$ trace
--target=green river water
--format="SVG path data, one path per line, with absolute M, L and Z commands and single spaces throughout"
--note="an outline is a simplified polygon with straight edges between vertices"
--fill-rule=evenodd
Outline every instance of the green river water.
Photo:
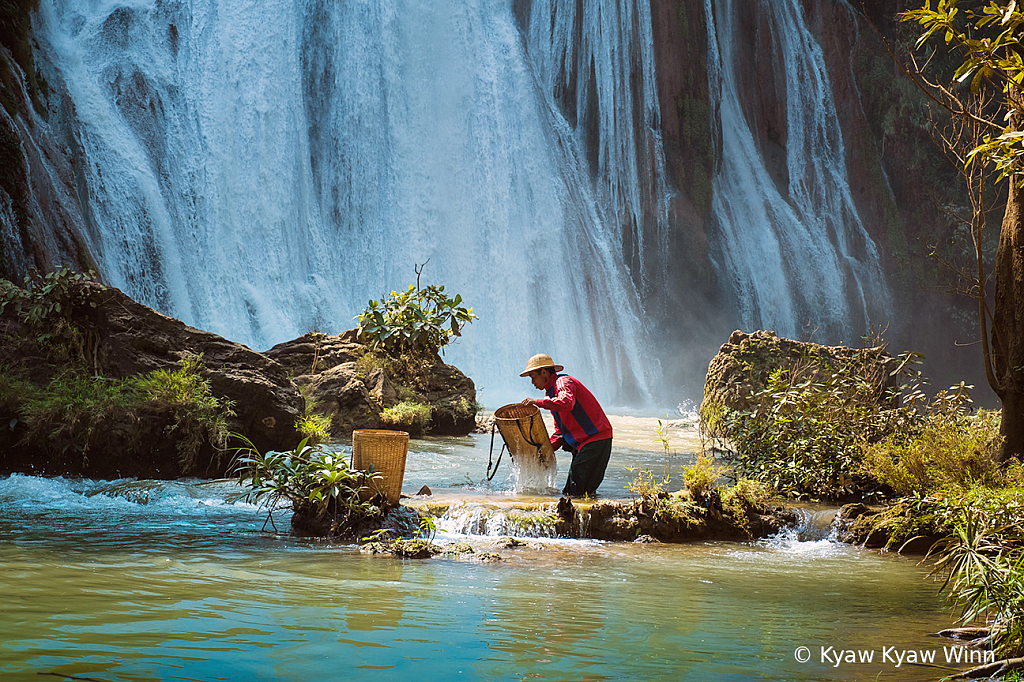
M 259 531 L 267 514 L 248 504 L 227 501 L 239 489 L 229 482 L 117 482 L 53 479 L 16 475 L 0 480 L 0 680 L 88 679 L 109 682 L 155 680 L 748 680 L 933 680 L 949 673 L 945 658 L 962 652 L 932 634 L 952 623 L 934 584 L 914 559 L 836 544 L 823 528 L 758 542 L 657 545 L 526 537 L 522 547 L 498 549 L 496 536 L 467 535 L 449 523 L 437 541 L 469 540 L 479 551 L 497 551 L 502 560 L 487 563 L 473 557 L 403 560 L 361 554 L 356 546 L 305 541 L 286 533 L 288 510 L 275 512 L 279 533 Z M 405 485 L 414 491 L 424 483 L 449 492 L 508 499 L 517 495 L 500 476 L 487 486 L 464 483 L 487 467 L 488 436 L 412 442 Z M 615 453 L 603 491 L 628 481 L 627 465 L 657 466 L 663 453 L 628 437 Z

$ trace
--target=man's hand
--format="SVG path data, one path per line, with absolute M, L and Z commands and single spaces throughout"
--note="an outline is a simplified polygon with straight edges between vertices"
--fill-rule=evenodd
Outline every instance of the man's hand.
M 522 405 L 533 406 L 536 404 L 536 400 L 534 398 L 528 397 L 524 398 L 521 402 Z
M 551 443 L 553 450 L 557 452 L 561 448 L 568 450 L 568 448 L 565 448 L 565 442 L 563 438 L 559 438 Z

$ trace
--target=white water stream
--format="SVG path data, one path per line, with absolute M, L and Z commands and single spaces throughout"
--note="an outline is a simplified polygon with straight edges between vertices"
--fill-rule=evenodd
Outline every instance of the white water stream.
M 780 187 L 769 173 L 765 150 L 761 149 L 743 104 L 752 94 L 740 89 L 740 73 L 752 69 L 739 42 L 739 13 L 751 11 L 747 4 L 729 0 L 706 0 L 709 41 L 709 82 L 713 111 L 717 111 L 722 152 L 714 182 L 713 211 L 719 227 L 719 270 L 732 285 L 746 330 L 772 329 L 789 338 L 802 338 L 814 330 L 816 341 L 857 345 L 872 323 L 879 325 L 890 318 L 891 302 L 876 247 L 860 219 L 850 191 L 843 140 L 822 49 L 808 29 L 799 0 L 765 0 L 758 3 L 758 16 L 764 19 L 760 28 L 770 35 L 773 53 L 757 55 L 769 63 L 758 68 L 774 73 L 785 108 L 785 155 L 788 185 Z
M 474 378 L 489 405 L 520 398 L 528 388 L 517 376 L 528 356 L 547 351 L 609 402 L 623 404 L 651 398 L 659 377 L 640 317 L 637 291 L 621 253 L 646 250 L 645 235 L 661 228 L 649 215 L 651 172 L 661 184 L 649 8 L 607 1 L 586 17 L 581 45 L 572 38 L 574 2 L 535 2 L 526 46 L 507 0 L 367 0 L 352 2 L 257 0 L 104 0 L 89 3 L 43 0 L 38 15 L 39 43 L 63 75 L 77 112 L 93 226 L 90 242 L 103 278 L 137 299 L 177 318 L 261 350 L 316 328 L 332 334 L 352 327 L 367 301 L 415 282 L 414 265 L 428 262 L 422 279 L 461 294 L 480 318 L 445 358 Z M 600 134 L 594 177 L 586 163 L 585 137 L 564 119 L 552 93 L 558 73 L 552 66 L 569 49 L 591 70 L 581 76 L 579 97 L 595 104 Z M 640 68 L 642 88 L 630 88 L 630 74 Z M 641 157 L 651 157 L 656 168 L 637 168 Z M 645 141 L 627 132 L 635 128 L 647 131 Z

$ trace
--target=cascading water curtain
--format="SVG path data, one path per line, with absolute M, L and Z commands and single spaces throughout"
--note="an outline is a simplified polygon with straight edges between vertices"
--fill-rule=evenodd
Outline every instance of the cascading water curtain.
M 614 53 L 631 56 L 621 64 L 599 64 L 592 75 L 600 116 L 591 127 L 600 140 L 597 182 L 590 179 L 579 135 L 553 107 L 543 64 L 549 47 L 526 50 L 509 3 L 480 0 L 366 0 L 341 3 L 324 0 L 135 0 L 93 3 L 42 0 L 36 28 L 44 51 L 60 70 L 78 114 L 78 133 L 86 156 L 82 172 L 94 229 L 90 244 L 105 278 L 145 304 L 260 350 L 315 329 L 333 334 L 351 327 L 368 300 L 416 282 L 415 265 L 426 263 L 422 280 L 461 294 L 480 317 L 445 357 L 475 379 L 489 408 L 533 390 L 517 375 L 529 355 L 547 351 L 612 404 L 651 399 L 659 378 L 641 322 L 639 297 L 626 258 L 636 261 L 657 229 L 640 220 L 658 173 L 632 167 L 642 161 L 631 125 L 655 136 L 650 19 L 629 2 L 586 4 L 578 19 L 586 29 L 557 39 L 583 41 L 575 48 L 614 63 Z M 644 72 L 642 92 L 629 90 L 629 68 Z M 611 113 L 621 109 L 647 112 L 631 122 Z M 616 21 L 628 14 L 630 30 L 618 30 Z
M 594 179 L 594 191 L 606 220 L 618 226 L 626 263 L 639 287 L 645 291 L 667 265 L 661 258 L 667 253 L 667 190 L 654 57 L 650 2 L 623 0 L 535 0 L 532 4 L 528 33 L 528 51 L 555 122 L 554 129 L 566 138 L 558 141 L 583 157 L 576 157 Z
M 776 82 L 786 89 L 779 97 L 786 105 L 786 154 L 789 182 L 782 192 L 771 176 L 742 106 L 738 72 L 750 68 L 737 44 L 738 11 L 749 12 L 751 8 L 733 0 L 705 0 L 709 39 L 709 81 L 713 110 L 718 112 L 721 156 L 713 185 L 713 210 L 719 233 L 716 259 L 724 280 L 732 283 L 745 329 L 771 329 L 793 338 L 811 335 L 818 342 L 855 343 L 874 324 L 883 324 L 891 314 L 891 300 L 876 247 L 860 220 L 850 192 L 842 136 L 821 49 L 808 30 L 798 0 L 762 0 L 756 10 L 771 38 L 773 55 L 760 55 L 776 69 Z

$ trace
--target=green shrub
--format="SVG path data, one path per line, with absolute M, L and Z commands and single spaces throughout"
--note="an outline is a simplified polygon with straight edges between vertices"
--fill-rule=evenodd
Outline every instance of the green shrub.
M 43 275 L 33 268 L 24 280 L 24 288 L 8 285 L 0 289 L 0 315 L 8 308 L 13 309 L 19 318 L 36 333 L 36 340 L 43 345 L 61 342 L 75 344 L 81 354 L 83 349 L 79 331 L 72 322 L 72 315 L 77 308 L 86 307 L 95 308 L 105 287 L 96 282 L 96 272 L 76 273 L 66 267 Z
M 717 480 L 726 473 L 726 468 L 714 464 L 714 460 L 701 451 L 694 464 L 684 468 L 683 478 L 691 497 L 695 501 L 707 501 L 717 486 Z
M 864 445 L 863 470 L 902 495 L 917 493 L 924 495 L 952 488 L 966 489 L 974 485 L 994 486 L 1001 476 L 996 459 L 1001 442 L 999 434 L 999 412 L 981 412 L 976 415 L 968 416 L 947 413 L 927 416 L 918 430 L 893 434 L 876 443 Z
M 835 499 L 876 490 L 879 484 L 862 466 L 862 451 L 866 444 L 919 431 L 921 423 L 929 414 L 955 415 L 970 405 L 969 387 L 962 385 L 940 392 L 928 404 L 920 387 L 921 377 L 911 366 L 920 359 L 920 354 L 904 353 L 890 375 L 900 379 L 893 387 L 883 389 L 883 377 L 864 376 L 853 363 L 833 368 L 809 367 L 771 373 L 764 388 L 750 396 L 751 408 L 743 411 L 725 410 L 723 420 L 735 451 L 728 457 L 737 475 L 767 483 L 782 494 L 795 497 Z
M 289 501 L 296 513 L 303 514 L 314 520 L 329 518 L 331 534 L 349 536 L 358 532 L 368 521 L 382 517 L 386 501 L 381 494 L 368 496 L 367 475 L 362 472 L 349 469 L 342 453 L 327 452 L 303 439 L 293 451 L 261 453 L 244 435 L 232 434 L 244 444 L 238 450 L 239 458 L 236 470 L 240 484 L 248 488 L 242 497 L 247 501 L 267 507 L 268 513 L 267 522 L 274 526 L 272 514 L 279 501 Z
M 52 448 L 64 451 L 70 448 L 81 452 L 87 457 L 89 447 L 98 429 L 106 428 L 116 415 L 123 415 L 129 407 L 137 403 L 137 398 L 127 381 L 110 381 L 80 372 L 69 371 L 54 376 L 44 388 L 34 390 L 25 397 L 19 410 L 29 430 L 25 440 L 29 442 L 46 442 Z
M 461 334 L 462 327 L 478 318 L 470 308 L 463 307 L 461 294 L 451 298 L 444 292 L 444 286 L 429 286 L 421 288 L 410 284 L 408 291 L 400 293 L 395 291 L 381 301 L 371 300 L 363 313 L 358 316 L 360 336 L 374 349 L 382 348 L 393 354 L 420 351 L 435 352 L 442 349 Z
M 131 379 L 130 383 L 134 389 L 141 393 L 151 409 L 172 411 L 175 420 L 166 431 L 178 433 L 177 448 L 182 471 L 187 473 L 198 469 L 197 457 L 203 445 L 208 442 L 215 449 L 217 463 L 227 446 L 229 418 L 234 415 L 230 402 L 221 400 L 212 395 L 210 383 L 200 375 L 202 355 L 185 354 L 180 361 L 180 366 L 177 370 L 162 369 Z
M 626 487 L 634 498 L 643 500 L 646 498 L 657 497 L 666 491 L 669 482 L 667 476 L 662 482 L 658 482 L 651 471 L 637 467 L 627 467 L 627 471 L 634 474 L 633 478 L 628 482 Z
M 331 428 L 331 418 L 329 415 L 317 414 L 306 414 L 297 418 L 295 422 L 295 429 L 312 445 L 316 445 L 328 442 L 331 437 L 330 426 Z
M 416 402 L 403 401 L 392 407 L 385 409 L 380 415 L 385 426 L 415 433 L 422 433 L 428 429 L 431 421 L 431 406 Z
M 58 374 L 44 387 L 30 389 L 12 409 L 23 417 L 29 430 L 25 440 L 47 442 L 50 447 L 62 450 L 72 448 L 86 455 L 99 430 L 118 422 L 138 422 L 144 414 L 170 412 L 173 418 L 167 432 L 176 432 L 180 466 L 184 474 L 197 471 L 200 465 L 197 458 L 203 446 L 208 443 L 214 448 L 216 464 L 227 445 L 228 419 L 233 415 L 230 404 L 215 398 L 211 393 L 209 382 L 199 374 L 201 358 L 187 355 L 178 370 L 157 370 L 148 374 L 121 380 L 111 380 L 78 371 L 69 371 Z M 0 386 L 19 386 L 18 378 L 0 379 Z M 132 449 L 141 449 L 144 443 L 129 443 Z
M 382 369 L 387 372 L 390 368 L 391 360 L 387 358 L 372 352 L 365 352 L 356 359 L 356 370 L 358 374 L 365 377 L 377 369 Z
M 294 425 L 296 429 L 308 442 L 312 446 L 328 442 L 331 438 L 331 431 L 332 415 L 320 413 L 320 403 L 311 395 L 311 388 L 307 385 L 299 386 L 299 392 L 303 399 L 303 413 L 296 420 Z
M 758 508 L 768 503 L 773 498 L 773 490 L 762 482 L 741 478 L 734 485 L 724 488 L 721 493 L 721 498 L 724 506 L 733 506 L 738 505 L 750 508 Z
M 944 578 L 942 588 L 960 614 L 960 620 L 966 624 L 974 622 L 991 626 L 986 644 L 999 656 L 1009 658 L 1024 654 L 1024 550 L 1019 546 L 1007 543 L 1004 527 L 985 513 L 969 507 L 962 507 L 953 521 L 951 533 L 934 548 L 931 555 L 937 559 L 931 574 Z

